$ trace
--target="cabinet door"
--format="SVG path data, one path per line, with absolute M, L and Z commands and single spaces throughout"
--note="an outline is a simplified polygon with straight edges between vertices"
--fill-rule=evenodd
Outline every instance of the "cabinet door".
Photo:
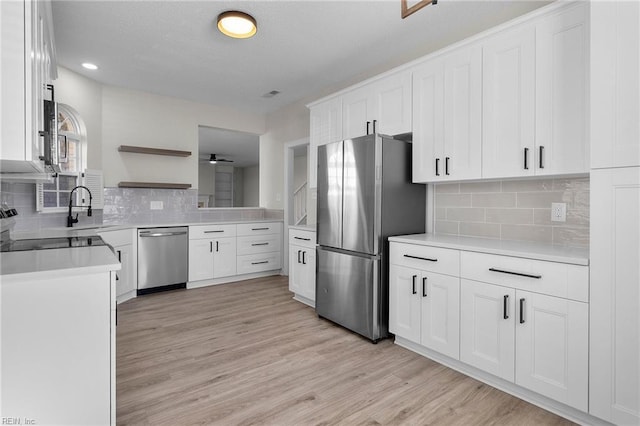
M 419 290 L 422 302 L 421 313 L 421 344 L 424 346 L 444 354 L 455 359 L 459 359 L 459 333 L 460 327 L 459 312 L 460 279 L 455 277 L 425 272 L 421 279 Z
M 516 384 L 583 411 L 588 409 L 588 329 L 589 323 L 588 304 L 540 294 L 527 292 L 518 290 L 516 294 L 518 309 L 516 328 Z
M 471 365 L 509 381 L 514 381 L 515 345 L 514 327 L 515 307 L 515 289 L 466 280 L 462 279 L 461 283 L 460 316 L 460 360 Z
M 640 326 L 640 267 L 638 261 L 640 254 L 640 167 L 612 169 L 591 170 L 591 198 L 599 201 L 591 207 L 590 306 L 590 358 L 597 361 L 590 364 L 590 413 L 616 424 L 640 424 Z
M 309 161 L 309 185 L 312 189 L 317 187 L 317 147 L 325 144 L 342 140 L 342 98 L 335 98 L 320 104 L 313 106 L 310 111 L 310 138 Z
M 371 133 L 373 131 L 387 135 L 394 135 L 411 132 L 411 73 L 408 71 L 394 74 L 373 83 L 372 94 L 373 109 L 371 118 L 372 122 Z
M 365 86 L 344 94 L 342 99 L 343 117 L 342 123 L 343 127 L 342 135 L 344 140 L 366 135 L 372 131 L 372 110 L 372 103 L 370 99 L 372 87 Z
M 295 245 L 289 245 L 289 291 L 300 295 L 303 291 L 304 272 L 302 268 L 302 253 L 305 248 Z
M 591 47 L 590 69 L 591 151 L 591 168 L 640 166 L 640 92 L 638 75 L 640 74 L 640 1 L 617 1 L 615 2 L 591 2 L 590 21 Z
M 448 55 L 444 60 L 444 158 L 440 161 L 444 163 L 444 177 L 448 180 L 481 178 L 482 108 L 482 50 L 480 44 L 460 49 Z
M 214 241 L 210 239 L 199 239 L 197 240 L 189 240 L 189 250 L 188 254 L 189 272 L 189 281 L 195 281 L 213 278 L 213 247 Z
M 420 343 L 421 300 L 418 294 L 418 287 L 422 277 L 420 271 L 395 265 L 390 265 L 389 272 L 389 331 L 400 337 L 407 339 L 416 343 Z
M 228 238 L 220 238 L 213 241 L 213 255 L 214 259 L 213 266 L 213 278 L 218 278 L 236 275 L 236 266 L 237 262 L 236 257 L 236 237 L 230 237 Z
M 482 177 L 487 178 L 496 178 L 534 175 L 535 87 L 535 29 L 532 25 L 496 34 L 483 44 L 483 128 L 482 151 Z
M 564 173 L 585 173 L 589 171 L 589 149 L 587 133 L 587 103 L 589 52 L 589 34 L 586 16 L 588 3 L 580 3 L 562 13 L 551 16 L 539 22 L 536 29 L 536 175 L 546 175 Z
M 444 130 L 443 124 L 444 82 L 443 62 L 439 59 L 435 59 L 421 65 L 413 70 L 413 95 L 412 122 L 413 132 L 412 155 L 412 181 L 418 183 L 430 182 L 443 179 L 444 175 L 441 163 L 436 174 L 436 158 L 442 157 L 442 146 Z
M 134 254 L 132 249 L 132 245 L 121 245 L 114 248 L 121 263 L 121 270 L 116 272 L 116 295 L 119 299 L 123 295 L 133 291 L 137 289 L 136 277 L 134 274 L 134 268 L 133 268 L 135 260 Z
M 311 300 L 315 300 L 315 284 L 316 254 L 314 249 L 307 249 L 309 248 L 303 250 L 302 259 L 303 271 L 303 275 L 301 283 L 301 290 L 300 294 L 306 298 Z

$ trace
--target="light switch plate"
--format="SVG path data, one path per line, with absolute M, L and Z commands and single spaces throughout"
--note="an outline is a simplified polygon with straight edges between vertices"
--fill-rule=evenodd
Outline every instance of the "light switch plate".
M 150 204 L 150 209 L 153 210 L 163 210 L 163 201 L 151 201 Z
M 558 222 L 566 222 L 566 203 L 552 203 L 551 210 L 551 221 Z

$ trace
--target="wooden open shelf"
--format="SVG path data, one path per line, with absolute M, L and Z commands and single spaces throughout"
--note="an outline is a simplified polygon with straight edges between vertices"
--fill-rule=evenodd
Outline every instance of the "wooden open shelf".
M 118 146 L 118 152 L 125 152 L 146 154 L 170 156 L 185 157 L 191 156 L 191 151 L 172 150 L 166 149 L 143 147 L 123 145 Z
M 143 188 L 166 189 L 187 189 L 191 188 L 192 184 L 174 183 L 169 183 L 147 182 L 119 182 L 118 185 L 119 188 Z

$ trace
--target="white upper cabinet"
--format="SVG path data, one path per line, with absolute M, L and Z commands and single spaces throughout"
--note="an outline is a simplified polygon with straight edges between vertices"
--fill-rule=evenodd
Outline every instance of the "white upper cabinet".
M 411 132 L 411 73 L 407 71 L 402 71 L 375 81 L 346 93 L 342 96 L 343 118 L 343 139 L 349 139 L 377 132 L 388 135 L 394 135 Z
M 589 33 L 587 15 L 588 3 L 579 3 L 564 10 L 544 18 L 536 23 L 536 160 L 536 175 L 547 175 L 577 173 L 586 173 L 590 170 L 587 114 L 587 97 L 589 82 L 588 68 L 589 64 Z
M 481 177 L 482 79 L 482 51 L 480 45 L 472 45 L 455 51 L 441 58 L 436 58 L 414 68 L 413 78 L 413 182 L 422 182 L 471 179 Z
M 486 178 L 496 178 L 520 176 L 530 176 L 534 174 L 535 124 L 535 28 L 532 24 L 496 34 L 483 43 L 483 130 L 482 153 L 482 176 Z
M 3 172 L 44 172 L 44 163 L 40 158 L 44 153 L 43 138 L 38 133 L 44 129 L 43 100 L 50 97 L 47 87 L 56 76 L 53 41 L 53 31 L 51 27 L 51 4 L 47 1 L 26 1 L 16 1 L 0 2 L 0 40 L 2 55 L 0 62 L 2 69 L 0 76 L 0 165 Z
M 444 74 L 443 63 L 441 59 L 437 58 L 421 65 L 413 71 L 413 133 L 412 154 L 413 158 L 412 177 L 413 182 L 426 182 L 436 180 L 440 173 L 436 174 L 436 162 L 438 157 L 442 157 L 444 125 L 443 113 L 444 95 Z
M 590 68 L 591 74 L 590 102 L 591 112 L 591 168 L 640 166 L 640 84 L 640 3 L 636 1 L 616 1 L 614 2 L 590 2 L 591 48 Z
M 325 144 L 342 140 L 342 98 L 338 97 L 310 107 L 310 138 L 309 161 L 309 187 L 313 188 L 317 188 L 317 147 Z

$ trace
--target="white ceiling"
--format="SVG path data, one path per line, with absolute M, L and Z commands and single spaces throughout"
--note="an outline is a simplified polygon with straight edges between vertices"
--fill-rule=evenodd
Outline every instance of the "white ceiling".
M 221 164 L 239 167 L 255 166 L 259 164 L 259 136 L 255 134 L 224 129 L 215 128 L 203 126 L 198 126 L 199 153 L 199 159 L 201 164 L 207 164 L 211 154 L 216 154 L 218 158 L 233 160 L 233 163 L 219 163 Z
M 400 0 L 319 1 L 315 0 L 281 1 L 276 0 L 248 1 L 53 1 L 54 30 L 59 64 L 102 83 L 258 113 L 268 113 L 301 99 L 311 100 L 330 91 L 430 52 L 546 4 L 542 1 L 478 1 L 440 0 L 437 5 L 427 6 L 404 20 L 400 18 Z M 225 10 L 241 10 L 251 13 L 258 22 L 258 34 L 251 39 L 239 40 L 227 38 L 218 32 L 215 23 L 217 15 Z M 93 62 L 101 68 L 97 71 L 88 71 L 80 67 L 81 62 Z M 269 100 L 261 96 L 273 90 L 283 92 Z

